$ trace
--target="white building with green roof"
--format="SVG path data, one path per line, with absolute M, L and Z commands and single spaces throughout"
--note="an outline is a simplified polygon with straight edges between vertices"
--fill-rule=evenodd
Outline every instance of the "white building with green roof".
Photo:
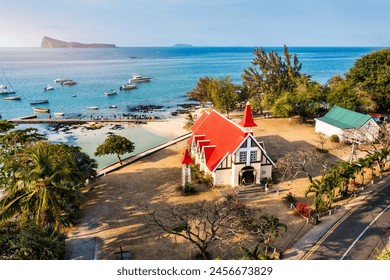
M 374 141 L 377 137 L 380 129 L 378 125 L 371 116 L 356 112 L 336 106 L 334 106 L 327 114 L 322 117 L 315 119 L 315 131 L 324 134 L 328 136 L 337 135 L 340 139 L 340 141 L 349 140 L 357 141 L 362 142 L 370 142 Z

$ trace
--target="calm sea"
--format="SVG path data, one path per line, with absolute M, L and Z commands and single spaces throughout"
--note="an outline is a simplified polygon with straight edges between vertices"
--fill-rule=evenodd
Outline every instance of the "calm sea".
M 147 48 L 76 49 L 7 48 L 0 48 L 0 67 L 5 74 L 6 78 L 0 73 L 0 83 L 8 85 L 7 79 L 18 95 L 22 97 L 22 101 L 12 101 L 0 100 L 0 109 L 3 119 L 7 119 L 34 114 L 30 101 L 49 98 L 49 103 L 39 106 L 50 108 L 52 113 L 63 111 L 66 117 L 74 117 L 105 116 L 110 117 L 128 112 L 128 106 L 147 105 L 165 105 L 170 110 L 174 110 L 178 104 L 188 102 L 185 96 L 186 92 L 194 88 L 199 77 L 206 76 L 219 76 L 230 75 L 235 83 L 241 83 L 240 76 L 245 68 L 249 67 L 253 57 L 253 47 L 198 47 L 186 48 L 164 47 L 151 47 Z M 358 58 L 378 48 L 326 48 L 292 47 L 289 52 L 297 54 L 303 65 L 302 72 L 311 75 L 314 80 L 324 83 L 334 75 L 346 73 Z M 119 92 L 119 87 L 127 82 L 132 73 L 138 73 L 144 76 L 152 77 L 152 82 L 141 84 L 135 90 Z M 78 83 L 74 86 L 62 86 L 53 82 L 57 78 L 73 79 Z M 111 88 L 117 89 L 118 95 L 106 97 L 103 92 Z M 55 86 L 55 90 L 46 92 L 42 89 L 48 85 Z M 99 106 L 99 111 L 86 110 L 87 106 Z M 117 105 L 117 110 L 110 109 L 109 105 Z M 281 51 L 281 48 L 267 48 L 265 49 Z M 44 113 L 41 117 L 48 117 Z
M 52 112 L 65 112 L 65 118 L 80 117 L 87 118 L 101 116 L 110 117 L 128 114 L 128 107 L 140 105 L 164 105 L 167 111 L 162 116 L 169 116 L 169 112 L 178 109 L 178 104 L 187 103 L 186 92 L 194 88 L 199 77 L 206 76 L 221 77 L 229 74 L 235 83 L 241 83 L 241 75 L 244 69 L 249 67 L 253 57 L 253 47 L 192 47 L 188 48 L 166 47 L 130 47 L 128 48 L 93 49 L 52 49 L 30 48 L 0 48 L 0 67 L 4 74 L 0 73 L 0 82 L 13 88 L 23 100 L 17 101 L 7 101 L 0 95 L 0 110 L 3 120 L 35 114 L 29 102 L 42 99 L 49 99 L 49 103 L 37 106 L 50 108 Z M 313 80 L 324 83 L 333 76 L 346 73 L 358 58 L 380 48 L 356 47 L 290 47 L 290 53 L 297 54 L 303 66 L 302 72 L 312 76 Z M 129 91 L 119 91 L 119 87 L 127 82 L 133 72 L 153 78 L 150 83 L 139 84 L 137 89 Z M 138 140 L 137 153 L 167 139 L 150 137 L 153 141 Z M 56 78 L 72 79 L 78 83 L 74 86 L 64 86 L 53 83 Z M 118 95 L 106 97 L 103 92 L 110 89 L 117 89 Z M 92 152 L 91 143 L 81 143 L 74 139 L 70 142 L 86 146 Z M 134 132 L 134 138 L 146 137 L 144 132 Z M 44 92 L 44 86 L 53 85 L 56 90 Z M 107 164 L 114 160 L 106 158 L 103 162 L 100 158 L 99 166 Z M 96 106 L 100 109 L 96 111 L 87 110 L 87 106 Z M 266 48 L 267 51 L 274 50 L 282 53 L 282 48 Z M 41 114 L 37 117 L 47 118 L 49 114 Z M 109 105 L 116 105 L 118 109 L 110 109 Z

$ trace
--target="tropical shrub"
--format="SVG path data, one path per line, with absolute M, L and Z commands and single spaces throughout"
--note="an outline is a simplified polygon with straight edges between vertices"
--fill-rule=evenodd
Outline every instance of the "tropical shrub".
M 340 139 L 338 135 L 331 135 L 329 139 L 331 140 L 329 141 L 336 143 L 340 143 Z
M 304 217 L 309 217 L 310 212 L 307 206 L 307 204 L 303 203 L 297 203 L 296 208 L 296 213 Z

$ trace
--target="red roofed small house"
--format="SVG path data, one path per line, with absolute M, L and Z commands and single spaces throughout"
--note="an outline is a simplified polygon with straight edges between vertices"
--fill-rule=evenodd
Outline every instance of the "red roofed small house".
M 210 112 L 204 112 L 191 128 L 192 135 L 189 141 L 191 146 L 191 154 L 195 159 L 195 163 L 199 165 L 201 170 L 213 177 L 214 185 L 229 185 L 233 186 L 255 184 L 259 184 L 261 179 L 266 178 L 271 178 L 274 164 L 265 151 L 263 143 L 259 143 L 253 135 L 253 127 L 257 126 L 253 119 L 251 109 L 249 103 L 245 106 L 244 117 L 238 125 L 214 110 Z

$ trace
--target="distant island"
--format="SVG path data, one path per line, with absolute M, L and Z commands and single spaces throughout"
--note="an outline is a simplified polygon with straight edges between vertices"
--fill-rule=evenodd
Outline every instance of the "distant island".
M 115 44 L 103 44 L 99 43 L 87 44 L 75 42 L 67 42 L 55 39 L 45 36 L 44 36 L 41 43 L 41 48 L 116 48 Z
M 177 44 L 173 45 L 173 47 L 193 47 L 193 45 L 187 44 Z

